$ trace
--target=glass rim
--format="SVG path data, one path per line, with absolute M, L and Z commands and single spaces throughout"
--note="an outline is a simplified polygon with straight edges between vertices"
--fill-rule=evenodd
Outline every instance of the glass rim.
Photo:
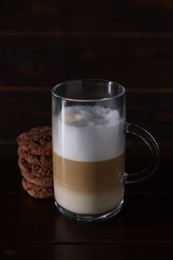
M 113 99 L 118 98 L 124 95 L 125 95 L 126 91 L 124 86 L 121 84 L 114 81 L 102 79 L 77 79 L 75 80 L 71 80 L 63 81 L 59 83 L 52 87 L 52 88 L 51 92 L 54 97 L 67 101 L 80 102 L 97 102 L 108 101 Z M 67 84 L 71 82 L 71 83 L 80 82 L 81 82 L 82 85 L 82 82 L 101 82 L 106 84 L 109 85 L 109 84 L 120 87 L 121 89 L 120 93 L 112 95 L 112 96 L 101 98 L 85 99 L 71 98 L 61 95 L 57 94 L 56 91 L 59 88 L 64 84 Z

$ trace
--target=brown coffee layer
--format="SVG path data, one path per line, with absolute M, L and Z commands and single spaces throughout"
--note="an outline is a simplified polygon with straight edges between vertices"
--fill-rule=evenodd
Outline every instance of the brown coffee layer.
M 53 172 L 55 184 L 56 186 L 56 183 L 68 189 L 80 192 L 101 192 L 114 190 L 119 188 L 122 184 L 122 180 L 124 173 L 124 154 L 121 155 L 113 159 L 104 161 L 92 162 L 83 162 L 75 161 L 63 158 L 58 155 L 53 151 Z

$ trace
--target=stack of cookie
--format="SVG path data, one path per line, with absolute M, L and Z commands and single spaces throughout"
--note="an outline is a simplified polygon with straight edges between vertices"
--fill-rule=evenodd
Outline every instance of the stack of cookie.
M 17 137 L 18 147 L 18 164 L 21 171 L 22 177 L 22 185 L 24 190 L 31 196 L 37 198 L 49 198 L 53 197 L 53 181 L 52 158 L 52 141 L 51 128 L 46 126 L 42 126 L 44 127 L 33 128 L 27 132 L 23 133 Z

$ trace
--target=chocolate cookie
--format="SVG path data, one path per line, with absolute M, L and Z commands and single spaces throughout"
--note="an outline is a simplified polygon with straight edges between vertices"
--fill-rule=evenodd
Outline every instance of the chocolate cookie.
M 36 185 L 29 182 L 23 178 L 22 181 L 22 186 L 25 191 L 32 197 L 41 199 L 52 198 L 53 196 L 53 187 L 48 187 L 40 185 Z
M 23 157 L 20 157 L 19 155 L 18 164 L 21 171 L 22 173 L 23 171 L 28 173 L 28 175 L 38 177 L 43 176 L 47 176 L 52 177 L 53 173 L 52 172 L 52 159 L 50 156 L 49 160 L 49 164 L 48 162 L 44 162 L 46 163 L 39 161 L 41 162 L 34 163 L 34 158 L 32 157 L 29 159 L 31 160 L 30 163 Z M 33 163 L 31 162 L 32 160 L 33 158 Z
M 33 128 L 26 132 L 21 134 L 17 137 L 18 147 L 18 164 L 21 171 L 22 179 L 22 185 L 25 191 L 31 196 L 37 198 L 49 198 L 53 196 L 53 180 L 52 157 L 52 136 L 50 127 L 45 126 L 41 127 Z
M 32 175 L 29 171 L 23 170 L 21 170 L 21 175 L 29 182 L 36 185 L 40 185 L 50 187 L 54 186 L 53 185 L 53 180 L 52 176 L 40 176 L 42 175 L 38 176 L 37 174 L 32 173 Z
M 27 132 L 23 133 L 17 137 L 17 141 L 19 146 L 22 147 L 23 150 L 30 154 L 40 155 L 44 154 L 49 156 L 52 152 L 52 145 L 51 141 L 52 139 L 51 128 L 47 126 L 45 126 L 41 127 L 33 128 Z
M 19 146 L 18 151 L 19 158 L 20 158 L 25 161 L 30 165 L 38 165 L 38 167 L 40 167 L 44 165 L 44 168 L 50 168 L 50 165 L 52 168 L 52 150 L 49 155 L 41 154 L 43 155 L 38 155 L 27 152 L 29 151 L 23 150 L 23 148 Z

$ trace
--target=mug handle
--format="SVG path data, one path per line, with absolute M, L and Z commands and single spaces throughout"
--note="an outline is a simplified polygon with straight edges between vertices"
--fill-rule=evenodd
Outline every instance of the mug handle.
M 134 183 L 136 183 L 144 180 L 148 178 L 154 173 L 157 168 L 159 164 L 160 152 L 159 147 L 156 141 L 150 133 L 141 127 L 138 126 L 134 124 L 128 123 L 126 123 L 126 133 L 128 134 L 132 134 L 138 137 L 146 143 L 150 150 L 152 157 L 151 155 L 151 160 L 148 166 L 144 169 L 135 173 L 128 174 L 127 172 L 125 175 L 125 184 Z

